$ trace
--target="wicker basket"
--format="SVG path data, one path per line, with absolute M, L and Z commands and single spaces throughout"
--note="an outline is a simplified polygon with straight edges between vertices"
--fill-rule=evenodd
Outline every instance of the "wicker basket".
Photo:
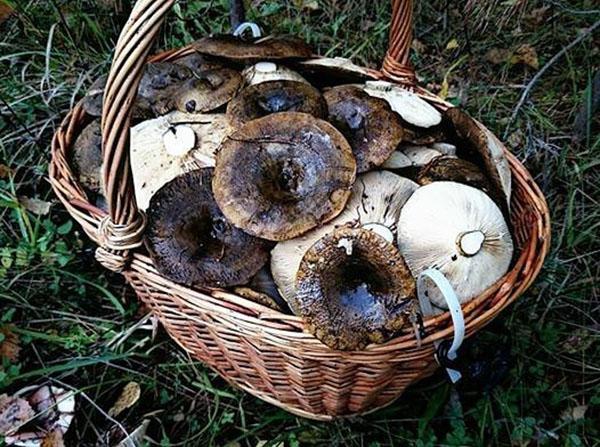
M 77 182 L 67 162 L 73 142 L 88 119 L 79 104 L 68 114 L 53 138 L 50 174 L 53 188 L 72 216 L 98 245 L 97 258 L 105 267 L 122 273 L 141 299 L 158 317 L 171 337 L 192 356 L 208 365 L 234 386 L 298 415 L 321 420 L 369 412 L 391 403 L 410 385 L 432 373 L 436 368 L 433 343 L 451 335 L 453 329 L 448 313 L 427 319 L 424 324 L 428 336 L 419 344 L 410 328 L 385 344 L 372 345 L 360 352 L 341 352 L 330 349 L 304 330 L 303 321 L 298 317 L 280 313 L 225 291 L 200 292 L 174 283 L 159 274 L 141 244 L 145 221 L 135 205 L 128 154 L 130 111 L 149 50 L 167 13 L 175 0 L 138 0 L 118 41 L 106 90 L 102 120 L 105 188 L 109 207 L 109 214 L 92 205 Z M 517 253 L 515 266 L 499 281 L 480 296 L 463 306 L 467 335 L 471 335 L 488 323 L 521 294 L 533 282 L 540 270 L 550 243 L 549 215 L 545 199 L 528 172 L 515 156 L 506 152 L 513 174 L 512 217 Z M 441 109 L 451 106 L 415 85 L 416 77 L 408 62 L 408 52 L 412 37 L 412 0 L 394 0 L 389 49 L 381 71 L 372 71 L 373 78 L 393 80 L 411 89 Z M 190 53 L 189 47 L 153 56 L 150 61 L 172 60 Z

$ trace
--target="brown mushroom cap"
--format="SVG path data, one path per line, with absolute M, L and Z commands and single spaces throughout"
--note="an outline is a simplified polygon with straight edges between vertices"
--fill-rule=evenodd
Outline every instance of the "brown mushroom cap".
M 275 113 L 282 112 L 298 112 L 307 113 L 320 118 L 325 118 L 327 111 L 327 105 L 324 98 L 318 90 L 307 83 L 296 81 L 267 81 L 244 88 L 228 105 L 226 114 L 233 123 L 242 124 L 251 120 Z
M 160 273 L 179 283 L 197 286 L 222 287 L 244 284 L 267 262 L 269 246 L 267 242 L 251 236 L 236 228 L 227 221 L 219 209 L 212 195 L 211 184 L 213 168 L 203 168 L 179 176 L 163 186 L 151 199 L 148 214 L 147 243 L 152 259 Z
M 178 90 L 174 94 L 173 102 L 175 110 L 191 113 L 207 112 L 216 109 L 230 101 L 236 93 L 242 82 L 242 78 L 239 72 L 228 68 L 217 68 L 197 72 L 195 77 L 184 82 Z
M 214 36 L 205 37 L 193 43 L 192 46 L 198 53 L 231 60 L 248 63 L 255 63 L 264 60 L 299 59 L 309 58 L 313 52 L 308 45 L 303 41 L 296 38 L 269 36 L 252 39 L 246 39 L 227 34 L 212 35 Z
M 76 140 L 73 149 L 73 169 L 77 177 L 80 184 L 91 191 L 97 193 L 103 193 L 102 168 L 102 150 L 101 146 L 102 142 L 100 119 L 96 119 L 86 126 Z
M 348 59 L 337 57 L 332 58 L 324 57 L 318 57 L 316 58 L 298 62 L 295 66 L 299 71 L 309 77 L 311 81 L 318 85 L 335 85 L 341 83 L 348 83 L 363 82 L 369 79 L 373 79 L 372 71 L 357 65 Z
M 357 173 L 365 172 L 381 164 L 388 159 L 402 140 L 403 130 L 399 117 L 391 109 L 385 100 L 369 96 L 362 88 L 351 85 L 341 85 L 328 90 L 323 94 L 329 109 L 329 120 L 346 138 L 350 144 L 357 162 Z
M 151 110 L 156 115 L 162 115 L 173 109 L 173 98 L 181 88 L 184 81 L 194 78 L 194 72 L 189 68 L 184 65 L 170 62 L 158 62 L 147 64 L 138 89 L 138 98 L 137 103 L 139 107 Z
M 356 163 L 349 145 L 341 133 L 328 123 L 305 113 L 285 112 L 271 115 L 249 122 L 227 139 L 222 145 L 217 155 L 213 186 L 216 201 L 228 220 L 236 226 L 253 235 L 275 241 L 293 238 L 333 218 L 343 210 L 356 176 Z
M 304 255 L 296 279 L 300 313 L 304 318 L 311 333 L 331 348 L 342 350 L 363 349 L 368 343 L 383 343 L 403 327 L 416 310 L 415 283 L 398 249 L 392 244 L 374 232 L 364 229 L 340 228 L 317 241 Z
M 100 117 L 102 114 L 104 92 L 108 76 L 105 75 L 95 80 L 94 82 L 82 100 L 81 104 L 85 112 L 92 117 Z M 140 96 L 138 96 L 133 111 L 133 120 L 136 121 L 150 118 L 154 114 L 150 111 L 146 100 Z

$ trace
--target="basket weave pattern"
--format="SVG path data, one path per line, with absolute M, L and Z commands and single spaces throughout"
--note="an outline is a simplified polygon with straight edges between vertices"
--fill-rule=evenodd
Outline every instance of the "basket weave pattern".
M 222 290 L 198 291 L 176 284 L 159 274 L 141 247 L 144 220 L 135 206 L 128 156 L 128 144 L 130 109 L 150 47 L 166 14 L 174 0 L 139 0 L 119 40 L 107 86 L 102 123 L 103 135 L 104 176 L 109 214 L 91 205 L 68 164 L 73 143 L 89 119 L 78 104 L 67 116 L 53 138 L 50 177 L 55 193 L 91 239 L 101 246 L 96 256 L 102 264 L 115 271 L 121 271 L 141 299 L 158 317 L 171 337 L 194 358 L 202 361 L 233 385 L 295 414 L 325 421 L 337 416 L 366 413 L 391 403 L 411 384 L 431 374 L 436 368 L 433 342 L 452 336 L 452 325 L 448 312 L 428 319 L 424 323 L 427 335 L 419 344 L 411 327 L 392 340 L 354 352 L 334 351 L 306 332 L 301 318 L 275 311 Z M 499 281 L 480 296 L 463 306 L 467 336 L 471 335 L 488 323 L 525 290 L 539 273 L 550 242 L 549 214 L 543 195 L 524 166 L 511 154 L 506 152 L 513 175 L 511 217 L 517 256 L 513 268 Z M 414 84 L 416 78 L 408 62 L 408 48 L 411 41 L 412 1 L 394 0 L 390 47 L 381 72 L 373 71 L 373 77 L 388 79 L 404 84 L 440 108 L 450 106 Z M 154 55 L 150 61 L 173 60 L 192 51 L 185 48 Z

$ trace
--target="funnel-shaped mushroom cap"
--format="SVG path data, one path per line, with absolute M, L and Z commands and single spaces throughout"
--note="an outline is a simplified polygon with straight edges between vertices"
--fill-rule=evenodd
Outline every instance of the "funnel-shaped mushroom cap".
M 137 204 L 140 209 L 145 210 L 148 206 L 150 199 L 158 189 L 166 183 L 185 172 L 202 167 L 214 167 L 215 161 L 214 154 L 221 143 L 233 130 L 224 114 L 189 114 L 178 112 L 172 112 L 166 115 L 140 123 L 131 129 L 130 136 L 130 157 Z
M 298 69 L 302 71 L 318 77 L 321 81 L 329 79 L 340 80 L 347 82 L 360 82 L 373 77 L 368 69 L 355 64 L 349 59 L 338 57 L 331 58 L 325 57 L 320 57 L 303 61 L 297 64 Z
M 179 176 L 165 185 L 152 197 L 148 213 L 147 244 L 155 265 L 159 272 L 176 282 L 188 285 L 216 287 L 224 287 L 246 283 L 268 260 L 268 242 L 253 237 L 236 228 L 227 221 L 214 201 L 211 189 L 212 168 L 203 168 Z
M 415 94 L 395 84 L 384 81 L 367 81 L 364 88 L 369 95 L 385 99 L 390 105 L 392 109 L 401 116 L 403 120 L 412 125 L 423 128 L 429 128 L 437 125 L 441 123 L 442 119 L 441 113 L 426 101 Z
M 350 146 L 341 134 L 330 124 L 306 114 L 289 112 L 275 114 L 249 122 L 224 142 L 218 152 L 213 187 L 216 199 L 225 216 L 236 226 L 256 236 L 275 241 L 293 238 L 333 218 L 341 212 L 350 194 L 350 190 L 355 179 L 356 165 Z
M 102 150 L 101 146 L 102 142 L 100 120 L 96 119 L 86 126 L 76 140 L 73 149 L 73 169 L 78 179 L 79 184 L 96 193 L 103 193 L 102 168 Z
M 402 140 L 403 130 L 400 120 L 384 100 L 370 96 L 359 87 L 351 85 L 344 85 L 331 88 L 325 92 L 324 97 L 328 105 L 329 121 L 342 132 L 350 144 L 357 162 L 357 169 L 360 174 L 382 164 L 392 153 Z
M 271 270 L 276 284 L 283 297 L 295 313 L 299 312 L 299 307 L 296 296 L 295 279 L 302 258 L 307 250 L 319 239 L 332 232 L 336 227 L 349 226 L 356 228 L 365 228 L 378 234 L 389 242 L 394 243 L 396 239 L 397 223 L 401 210 L 405 203 L 419 186 L 410 180 L 387 171 L 374 171 L 358 176 L 353 188 L 351 195 L 343 212 L 337 217 L 328 223 L 311 231 L 300 237 L 278 243 L 271 253 Z
M 346 350 L 363 349 L 368 343 L 383 343 L 404 327 L 416 309 L 415 296 L 415 283 L 399 251 L 394 245 L 375 233 L 364 229 L 341 228 L 317 241 L 304 255 L 296 279 L 297 296 L 300 314 L 305 320 L 309 330 L 324 343 L 333 349 Z
M 450 120 L 458 136 L 465 144 L 467 151 L 480 157 L 484 168 L 494 187 L 503 192 L 506 200 L 506 208 L 509 205 L 511 193 L 511 174 L 510 167 L 504 153 L 502 145 L 492 133 L 479 123 L 457 108 L 451 108 L 446 111 L 446 115 Z
M 327 110 L 327 104 L 319 91 L 305 82 L 291 81 L 268 81 L 245 88 L 228 104 L 227 115 L 233 123 L 240 124 L 275 113 L 284 112 L 298 112 L 307 113 L 319 118 L 325 118 Z
M 263 82 L 274 81 L 294 81 L 308 83 L 300 74 L 282 65 L 279 65 L 273 62 L 262 61 L 250 66 L 243 70 L 242 75 L 246 84 L 251 85 L 259 84 Z
M 255 63 L 264 60 L 299 59 L 309 58 L 313 52 L 310 48 L 304 41 L 294 38 L 271 36 L 252 39 L 246 39 L 230 35 L 215 35 L 203 38 L 193 43 L 192 46 L 196 51 L 202 54 L 248 63 Z
M 242 77 L 237 71 L 227 68 L 219 68 L 217 69 L 208 69 L 197 73 L 195 77 L 184 82 L 174 94 L 173 101 L 175 110 L 191 113 L 206 112 L 214 110 L 230 101 L 234 96 L 238 90 L 242 81 Z
M 414 277 L 428 268 L 437 268 L 445 275 L 455 290 L 460 302 L 465 302 L 477 296 L 503 276 L 508 270 L 513 252 L 513 245 L 510 233 L 501 211 L 495 203 L 484 193 L 472 187 L 453 182 L 442 181 L 429 184 L 418 189 L 407 202 L 401 212 L 398 224 L 398 245 Z M 445 301 L 437 289 L 433 287 L 427 293 L 432 302 L 439 307 L 445 308 Z

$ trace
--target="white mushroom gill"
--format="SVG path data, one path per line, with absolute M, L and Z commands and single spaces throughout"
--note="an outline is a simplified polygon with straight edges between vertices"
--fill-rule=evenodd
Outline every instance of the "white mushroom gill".
M 461 302 L 465 302 L 479 295 L 503 276 L 508 270 L 513 254 L 513 242 L 507 225 L 499 208 L 485 193 L 469 186 L 452 182 L 434 182 L 418 189 L 410 198 L 402 209 L 398 223 L 398 245 L 414 277 L 428 268 L 437 268 L 448 278 Z M 440 308 L 445 308 L 444 301 L 437 288 L 432 287 L 427 293 L 432 302 Z
M 402 208 L 411 195 L 417 190 L 418 186 L 415 182 L 388 171 L 373 171 L 358 176 L 349 199 L 343 212 L 330 222 L 295 239 L 279 242 L 271 252 L 271 268 L 274 280 L 277 285 L 282 296 L 288 303 L 291 309 L 296 313 L 297 307 L 294 302 L 295 292 L 295 278 L 302 259 L 307 250 L 318 240 L 330 233 L 336 228 L 346 225 L 365 228 L 377 233 L 385 239 L 391 242 L 396 239 L 397 222 Z M 347 251 L 350 247 L 343 246 Z
M 248 67 L 242 71 L 242 75 L 247 86 L 269 81 L 277 81 L 284 80 L 308 83 L 300 74 L 282 65 L 279 65 L 272 62 L 260 62 Z

